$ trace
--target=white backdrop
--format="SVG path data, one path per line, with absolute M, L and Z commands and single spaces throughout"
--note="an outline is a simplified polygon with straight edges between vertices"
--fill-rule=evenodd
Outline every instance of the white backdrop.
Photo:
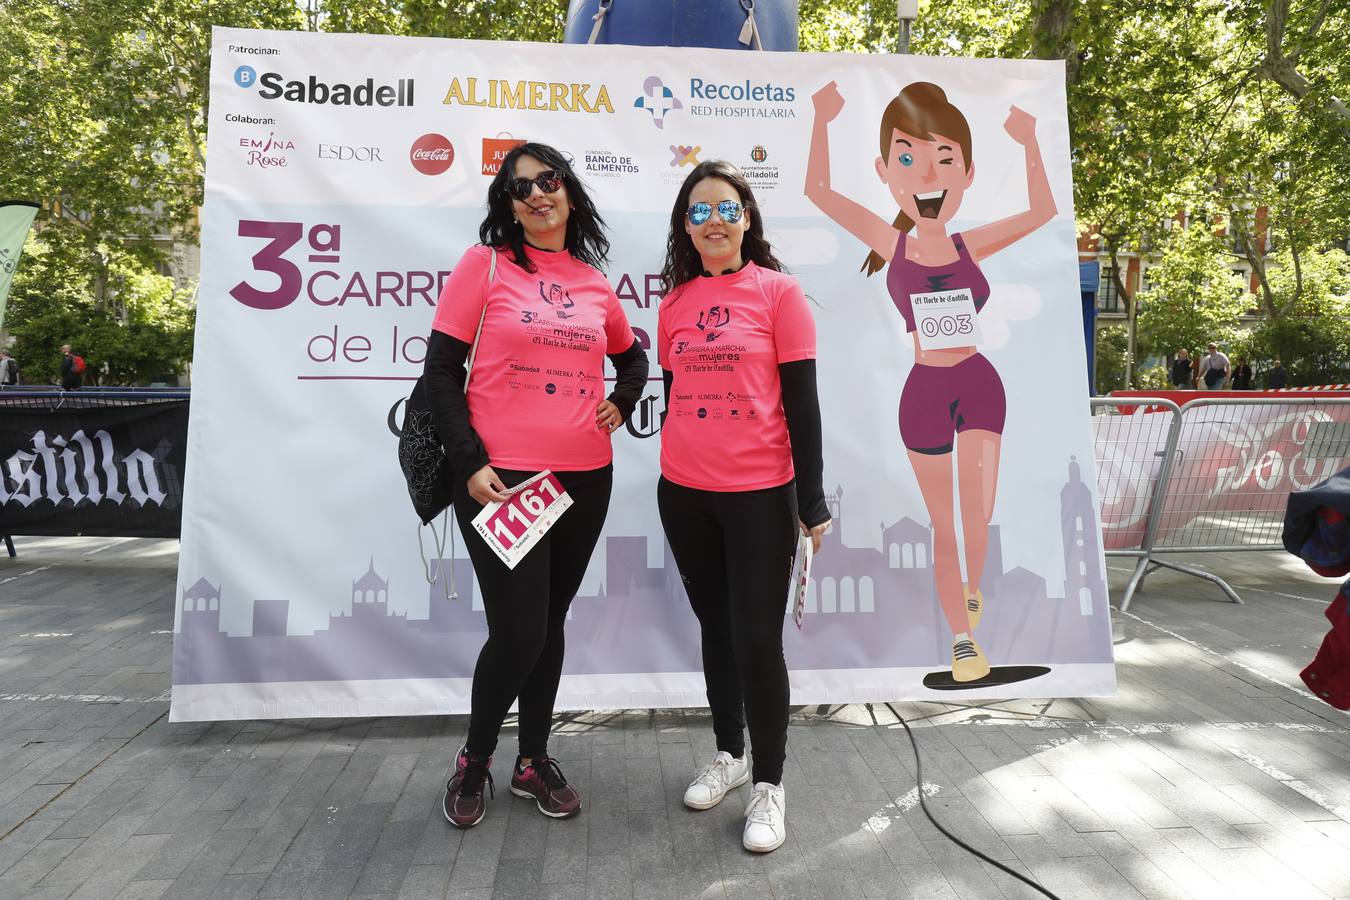
M 786 646 L 796 703 L 953 696 L 924 686 L 924 676 L 950 667 L 950 641 L 933 592 L 930 522 L 898 434 L 896 405 L 914 353 L 881 274 L 866 279 L 857 271 L 867 251 L 808 202 L 802 192 L 815 90 L 834 79 L 847 104 L 830 128 L 833 187 L 890 220 L 896 207 L 873 167 L 880 110 L 907 83 L 934 81 L 969 120 L 977 175 L 950 227 L 956 231 L 1022 211 L 1028 203 L 1023 149 L 1001 127 L 1013 103 L 1033 114 L 1059 213 L 1051 223 L 981 264 L 993 291 L 981 315 L 985 354 L 1003 377 L 1008 410 L 990 555 L 983 581 L 988 612 L 977 636 L 995 666 L 1040 665 L 1047 670 L 1030 680 L 958 691 L 959 696 L 1088 696 L 1115 691 L 1087 410 L 1062 66 L 1046 62 L 526 44 L 215 29 L 203 249 L 175 643 L 173 719 L 440 713 L 466 710 L 471 670 L 486 626 L 467 560 L 456 562 L 458 598 L 424 580 L 413 515 L 396 463 L 390 412 L 419 372 L 438 284 L 477 234 L 493 155 L 509 137 L 546 141 L 568 152 L 607 220 L 614 243 L 608 275 L 639 335 L 654 335 L 659 298 L 655 289 L 671 202 L 694 161 L 725 157 L 748 172 L 773 244 L 816 304 L 827 488 L 835 513 L 801 633 L 787 621 Z M 695 625 L 666 552 L 655 507 L 660 380 L 616 439 L 616 499 L 571 616 L 560 707 L 703 705 Z

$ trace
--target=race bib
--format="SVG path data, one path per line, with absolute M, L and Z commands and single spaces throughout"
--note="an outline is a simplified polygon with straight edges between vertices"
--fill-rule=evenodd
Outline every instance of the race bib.
M 529 552 L 556 522 L 563 512 L 572 505 L 572 499 L 552 473 L 545 470 L 505 492 L 510 495 L 508 501 L 488 503 L 473 521 L 473 525 L 480 536 L 509 569 L 513 569 Z
M 809 584 L 810 568 L 813 555 L 813 542 L 810 536 L 799 533 L 789 580 L 787 602 L 792 611 L 793 619 L 798 629 L 802 628 L 805 609 L 805 600 Z
M 972 291 L 968 287 L 950 290 L 911 294 L 911 304 L 920 346 L 924 350 L 935 350 L 978 345 L 983 341 Z

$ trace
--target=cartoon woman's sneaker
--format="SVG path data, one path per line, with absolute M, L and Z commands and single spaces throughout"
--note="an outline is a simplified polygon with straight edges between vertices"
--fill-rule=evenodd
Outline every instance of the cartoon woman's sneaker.
M 990 667 L 983 652 L 972 638 L 964 638 L 954 641 L 952 649 L 952 678 L 958 682 L 968 682 L 983 678 L 989 674 Z
M 982 592 L 978 588 L 973 596 L 970 595 L 968 586 L 966 586 L 966 604 L 968 613 L 969 627 L 972 632 L 978 627 L 982 618 L 983 608 L 983 601 Z

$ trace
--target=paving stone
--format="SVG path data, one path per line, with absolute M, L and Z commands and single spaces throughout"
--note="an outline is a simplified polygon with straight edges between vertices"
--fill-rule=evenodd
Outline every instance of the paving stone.
M 1196 583 L 1175 573 L 1155 572 L 1128 615 L 1117 615 L 1120 695 L 1113 699 L 821 705 L 793 710 L 784 780 L 788 793 L 788 841 L 779 852 L 761 857 L 740 848 L 744 790 L 712 810 L 695 814 L 679 802 L 690 777 L 716 749 L 706 709 L 563 713 L 549 746 L 585 799 L 580 816 L 555 822 L 506 792 L 491 800 L 483 824 L 462 832 L 444 823 L 439 803 L 464 716 L 169 724 L 165 716 L 171 641 L 173 613 L 174 543 L 137 540 L 23 538 L 25 566 L 58 565 L 9 585 L 0 612 L 0 676 L 9 692 L 46 699 L 0 701 L 0 897 L 321 897 L 588 898 L 942 898 L 1039 897 L 1030 887 L 951 846 L 916 806 L 914 753 L 897 716 L 910 720 L 921 745 L 930 806 L 943 824 L 1006 865 L 1071 898 L 1350 898 L 1350 822 L 1341 816 L 1350 790 L 1350 721 L 1297 693 L 1297 674 L 1326 630 L 1320 605 L 1297 596 L 1331 598 L 1335 589 L 1317 577 L 1234 554 L 1208 558 L 1239 573 L 1252 602 L 1240 607 L 1197 599 Z M 41 646 L 16 636 L 41 631 L 73 635 Z M 500 737 L 509 760 L 517 735 L 513 717 Z M 99 603 L 87 600 L 89 578 L 99 581 Z M 88 702 L 81 693 L 133 699 Z M 1126 577 L 1112 561 L 1112 589 Z

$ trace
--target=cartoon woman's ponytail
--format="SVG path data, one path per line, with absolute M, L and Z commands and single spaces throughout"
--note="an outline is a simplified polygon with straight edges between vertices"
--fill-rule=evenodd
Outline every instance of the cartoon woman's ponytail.
M 865 272 L 869 276 L 884 268 L 886 264 L 885 259 L 875 251 L 871 251 L 865 260 L 860 270 Z M 894 228 L 901 232 L 908 233 L 915 223 L 905 212 L 901 211 L 892 223 Z

